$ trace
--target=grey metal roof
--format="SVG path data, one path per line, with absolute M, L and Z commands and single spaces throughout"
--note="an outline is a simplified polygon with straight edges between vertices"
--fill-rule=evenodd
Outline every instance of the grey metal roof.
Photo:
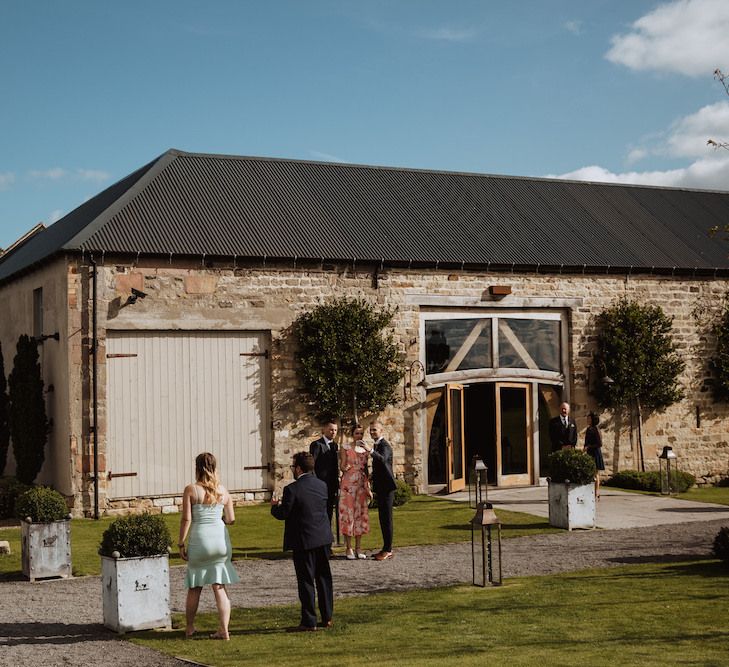
M 0 281 L 59 251 L 77 252 L 224 257 L 373 262 L 397 265 L 482 266 L 596 271 L 612 269 L 665 272 L 729 272 L 726 246 L 708 235 L 709 228 L 729 222 L 729 193 L 720 192 L 389 168 L 266 158 L 195 154 L 171 150 L 77 208 L 0 261 Z

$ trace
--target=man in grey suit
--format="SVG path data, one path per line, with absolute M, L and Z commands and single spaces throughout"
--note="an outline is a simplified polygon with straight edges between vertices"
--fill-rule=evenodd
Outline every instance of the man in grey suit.
M 331 526 L 327 519 L 327 505 L 328 491 L 326 485 L 314 475 L 314 460 L 309 452 L 299 452 L 293 456 L 292 468 L 295 481 L 284 487 L 282 501 L 271 498 L 271 513 L 275 518 L 285 521 L 283 550 L 293 550 L 293 559 L 297 580 L 299 598 L 301 603 L 301 620 L 299 625 L 288 630 L 292 632 L 317 631 L 315 603 L 317 596 L 322 628 L 332 628 L 333 600 L 333 586 L 328 554 L 332 541 Z
M 380 552 L 373 556 L 376 561 L 383 561 L 393 557 L 392 547 L 393 535 L 393 509 L 396 484 L 393 471 L 393 454 L 392 447 L 383 436 L 384 430 L 382 424 L 378 421 L 373 421 L 370 426 L 370 434 L 375 442 L 373 447 L 369 452 L 372 459 L 372 488 L 377 495 L 378 515 L 383 538 L 383 546 Z

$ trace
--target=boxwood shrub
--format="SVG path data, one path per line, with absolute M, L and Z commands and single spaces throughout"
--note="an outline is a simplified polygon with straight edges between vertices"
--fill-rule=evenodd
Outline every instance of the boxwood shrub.
M 29 517 L 32 523 L 48 523 L 65 519 L 69 513 L 68 507 L 64 498 L 60 493 L 49 487 L 31 487 L 17 498 L 15 506 L 15 515 L 22 520 Z
M 120 557 L 139 557 L 156 556 L 168 553 L 172 540 L 167 526 L 161 514 L 142 513 L 144 514 L 130 515 L 118 518 L 112 522 L 103 534 L 99 551 L 100 555 L 112 557 L 116 551 Z
M 587 454 L 580 450 L 572 449 L 565 449 L 556 451 L 549 455 L 550 481 L 558 483 L 570 483 L 578 485 L 584 485 L 593 482 L 596 474 L 596 466 L 593 458 Z
M 713 552 L 716 557 L 724 561 L 724 563 L 729 567 L 729 527 L 725 526 L 719 529 L 719 531 L 715 538 L 713 545 Z
M 412 499 L 412 489 L 404 480 L 396 479 L 396 486 L 393 503 L 395 507 L 404 505 Z M 375 493 L 372 500 L 369 505 L 370 508 L 378 508 L 377 498 L 377 494 Z
M 661 491 L 660 471 L 648 471 L 642 472 L 634 470 L 626 470 L 617 472 L 609 479 L 605 483 L 606 485 L 625 489 L 630 489 L 657 492 Z M 695 484 L 695 477 L 689 473 L 679 470 L 672 473 L 675 484 L 675 492 L 684 493 Z
M 0 519 L 7 519 L 15 517 L 15 506 L 17 498 L 29 488 L 27 485 L 21 482 L 14 477 L 0 477 Z

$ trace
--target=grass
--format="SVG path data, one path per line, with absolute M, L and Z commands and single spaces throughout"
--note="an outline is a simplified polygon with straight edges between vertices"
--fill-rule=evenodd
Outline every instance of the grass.
M 407 504 L 394 510 L 395 546 L 438 544 L 471 540 L 469 522 L 474 512 L 466 504 L 424 496 L 416 496 Z M 233 559 L 256 558 L 277 558 L 282 556 L 283 523 L 271 517 L 268 503 L 236 508 L 236 523 L 229 528 L 233 547 Z M 97 521 L 86 519 L 72 520 L 71 531 L 72 565 L 74 576 L 93 575 L 100 573 L 100 559 L 97 552 L 103 531 L 111 522 L 112 518 L 102 518 Z M 517 512 L 497 511 L 503 523 L 501 535 L 505 538 L 544 532 L 560 532 L 549 526 L 547 520 Z M 20 547 L 20 528 L 0 528 L 0 540 L 9 540 L 11 548 L 11 555 L 0 555 L 0 580 L 21 578 Z M 383 545 L 376 510 L 370 512 L 371 522 L 371 533 L 363 538 L 363 549 L 378 549 Z M 164 515 L 171 532 L 173 545 L 177 543 L 180 515 Z M 171 565 L 183 564 L 175 547 L 171 555 Z
M 230 642 L 184 641 L 182 631 L 137 633 L 132 638 L 133 643 L 208 665 L 361 665 L 384 664 L 439 666 L 445 664 L 472 665 L 639 665 L 643 667 L 674 665 L 725 665 L 729 654 L 729 569 L 718 561 L 706 560 L 681 563 L 639 565 L 552 576 L 509 579 L 503 587 L 482 589 L 466 586 L 364 596 L 335 601 L 335 628 L 306 635 L 285 633 L 285 627 L 298 623 L 297 606 L 233 611 Z M 212 613 L 197 618 L 198 630 L 214 631 L 217 619 Z M 176 614 L 175 623 L 182 624 L 182 617 Z
M 718 504 L 729 505 L 729 486 L 722 487 L 714 486 L 704 486 L 690 489 L 687 492 L 676 495 L 677 498 L 692 501 Z M 612 489 L 633 493 L 637 493 L 645 495 L 660 496 L 661 494 L 657 492 L 632 489 L 624 489 L 619 487 L 604 485 L 605 490 Z

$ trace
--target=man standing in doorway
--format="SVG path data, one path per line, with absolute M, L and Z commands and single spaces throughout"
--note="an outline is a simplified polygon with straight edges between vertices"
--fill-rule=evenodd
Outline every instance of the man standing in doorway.
M 379 421 L 374 421 L 370 426 L 370 434 L 374 441 L 374 445 L 370 452 L 372 460 L 372 487 L 377 496 L 378 512 L 380 525 L 383 536 L 383 547 L 381 551 L 373 556 L 376 561 L 383 561 L 392 557 L 393 525 L 393 508 L 396 485 L 393 470 L 393 454 L 392 447 L 383 436 L 383 427 Z
M 314 459 L 314 470 L 316 477 L 326 483 L 328 491 L 327 512 L 330 524 L 337 501 L 339 486 L 338 447 L 335 441 L 338 430 L 338 425 L 332 421 L 322 424 L 321 437 L 310 444 L 309 451 Z
M 577 442 L 577 428 L 575 422 L 570 416 L 570 405 L 565 402 L 560 405 L 560 414 L 550 420 L 549 429 L 552 451 L 557 451 L 561 449 L 575 449 Z
M 293 456 L 292 468 L 295 481 L 284 487 L 282 501 L 271 498 L 271 514 L 277 519 L 285 521 L 283 550 L 292 550 L 301 607 L 301 620 L 299 625 L 288 629 L 293 632 L 317 631 L 316 602 L 317 596 L 322 628 L 332 628 L 333 600 L 333 586 L 328 554 L 332 541 L 331 524 L 327 522 L 326 512 L 328 492 L 325 483 L 314 476 L 314 461 L 312 455 L 306 452 L 299 452 Z

